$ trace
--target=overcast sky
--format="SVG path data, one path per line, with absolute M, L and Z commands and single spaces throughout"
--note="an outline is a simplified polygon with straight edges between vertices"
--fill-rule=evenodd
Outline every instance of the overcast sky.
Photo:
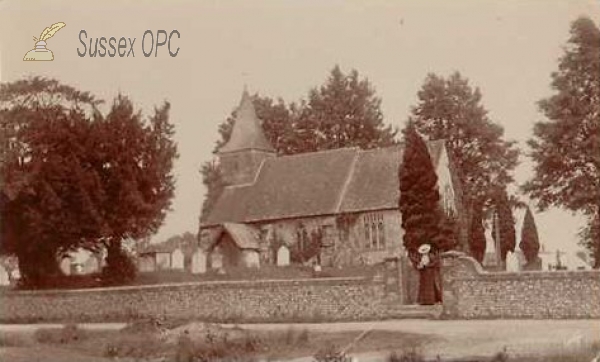
M 2 81 L 11 81 L 32 75 L 52 77 L 110 101 L 119 92 L 126 94 L 147 113 L 164 100 L 170 100 L 180 156 L 176 164 L 177 188 L 173 209 L 155 240 L 161 240 L 175 233 L 197 231 L 199 211 L 204 191 L 198 171 L 201 163 L 212 158 L 211 152 L 218 135 L 217 127 L 238 103 L 245 83 L 249 90 L 290 102 L 305 97 L 311 87 L 322 84 L 333 66 L 338 63 L 345 72 L 354 68 L 369 79 L 383 100 L 382 107 L 386 122 L 402 127 L 426 75 L 431 72 L 446 76 L 458 70 L 482 91 L 484 105 L 494 121 L 504 126 L 506 138 L 516 140 L 526 149 L 524 142 L 531 136 L 533 123 L 544 119 L 535 102 L 550 94 L 550 73 L 557 69 L 557 61 L 568 38 L 570 23 L 580 15 L 589 15 L 597 24 L 600 17 L 600 2 L 587 0 L 334 1 L 114 1 L 23 1 L 1 0 L 0 5 L 0 76 Z M 585 221 L 579 216 L 555 209 L 536 215 L 541 240 L 550 250 L 575 248 L 577 228 Z M 79 30 L 86 30 L 89 39 L 98 37 L 135 38 L 135 58 L 102 58 L 78 57 L 77 49 L 84 50 L 79 38 Z M 144 57 L 141 50 L 142 35 L 147 30 L 178 30 L 182 38 L 173 38 L 172 49 L 181 48 L 176 58 L 169 57 L 166 47 L 160 49 L 157 57 Z M 34 47 L 33 36 L 38 37 L 44 28 L 60 21 L 68 24 L 47 42 L 56 59 L 52 62 L 22 62 L 24 54 Z M 524 158 L 515 175 L 523 183 L 531 174 L 531 164 Z

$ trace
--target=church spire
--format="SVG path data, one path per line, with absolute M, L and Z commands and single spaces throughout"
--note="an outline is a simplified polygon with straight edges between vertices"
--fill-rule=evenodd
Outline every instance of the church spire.
M 261 164 L 267 159 L 276 156 L 274 149 L 265 137 L 260 121 L 256 114 L 252 99 L 245 87 L 240 103 L 235 113 L 235 117 L 232 131 L 228 142 L 217 151 L 219 157 L 223 179 L 226 185 L 236 185 L 252 183 L 256 178 L 260 169 Z
M 246 150 L 257 150 L 275 153 L 274 149 L 265 137 L 260 121 L 256 114 L 255 108 L 253 104 L 252 99 L 247 90 L 245 85 L 240 104 L 235 113 L 235 118 L 231 135 L 227 143 L 220 148 L 218 152 L 220 154 Z

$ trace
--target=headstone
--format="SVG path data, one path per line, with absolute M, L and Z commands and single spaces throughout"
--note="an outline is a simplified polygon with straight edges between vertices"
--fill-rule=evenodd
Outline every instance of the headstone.
M 10 284 L 10 280 L 9 275 L 5 267 L 0 265 L 0 286 L 6 286 Z
M 83 265 L 80 263 L 72 263 L 71 266 L 71 275 L 79 275 L 83 274 Z
M 509 272 L 519 272 L 520 270 L 519 264 L 519 260 L 516 254 L 510 251 L 508 251 L 506 257 L 506 271 Z
M 202 274 L 206 272 L 206 271 L 207 264 L 206 255 L 203 250 L 199 249 L 197 251 L 193 253 L 191 263 L 191 273 L 194 274 Z
M 211 268 L 217 270 L 218 270 L 223 268 L 223 256 L 221 252 L 220 247 L 216 247 L 212 252 L 210 256 L 211 258 Z
M 155 254 L 156 262 L 155 261 L 156 266 L 156 270 L 160 270 L 169 269 L 171 268 L 171 253 L 162 252 L 161 253 L 157 253 Z
M 290 263 L 290 252 L 288 248 L 284 245 L 283 245 L 278 249 L 277 254 L 277 266 L 288 266 Z
M 21 274 L 19 269 L 17 268 L 15 269 L 13 269 L 10 273 L 10 279 L 13 281 L 17 281 L 21 279 Z
M 84 274 L 88 274 L 95 273 L 100 271 L 100 264 L 99 259 L 95 254 L 91 254 L 83 264 L 83 272 Z
M 171 254 L 171 268 L 174 269 L 183 270 L 184 268 L 184 255 L 181 249 L 177 248 Z
M 155 271 L 155 259 L 153 255 L 143 255 L 138 258 L 138 268 L 140 272 L 151 272 Z
M 246 267 L 259 267 L 260 263 L 259 261 L 260 257 L 259 256 L 259 252 L 256 250 L 246 250 L 243 252 L 244 258 L 244 263 Z
M 63 274 L 66 275 L 70 275 L 71 273 L 71 262 L 72 262 L 71 258 L 65 257 L 67 258 L 63 258 L 60 263 L 60 268 Z

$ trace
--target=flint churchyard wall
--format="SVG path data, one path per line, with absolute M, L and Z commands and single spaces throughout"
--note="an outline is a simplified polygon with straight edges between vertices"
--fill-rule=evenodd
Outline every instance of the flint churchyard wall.
M 360 278 L 326 278 L 322 279 L 236 282 L 210 282 L 153 286 L 104 288 L 100 289 L 60 291 L 22 291 L 8 292 L 0 295 L 0 322 L 41 322 L 64 321 L 91 322 L 125 321 L 143 318 L 161 318 L 198 319 L 224 322 L 309 321 L 364 320 L 396 317 L 398 302 L 386 294 L 384 282 Z
M 516 318 L 533 318 L 537 319 L 548 318 L 600 318 L 600 271 L 567 271 L 545 272 L 541 271 L 523 272 L 500 272 L 486 273 L 473 258 L 462 256 L 454 256 L 443 259 L 443 275 L 444 303 L 443 316 L 447 318 L 469 319 Z
M 404 299 L 398 293 L 396 273 L 388 271 L 382 278 L 319 278 L 299 280 L 277 280 L 214 282 L 75 290 L 33 291 L 5 291 L 0 294 L 0 322 L 94 322 L 127 321 L 145 318 L 191 319 L 234 323 L 249 322 L 311 322 L 365 320 L 412 317 L 401 304 Z M 519 273 L 486 273 L 472 258 L 454 254 L 444 256 L 442 269 L 444 296 L 442 317 L 452 319 L 535 318 L 600 318 L 600 271 L 523 272 Z M 438 315 L 425 313 L 429 318 Z

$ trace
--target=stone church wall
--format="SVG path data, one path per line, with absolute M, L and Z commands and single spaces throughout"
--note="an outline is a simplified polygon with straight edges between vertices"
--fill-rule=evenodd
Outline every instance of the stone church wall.
M 323 265 L 332 266 L 357 265 L 370 265 L 383 262 L 386 257 L 402 255 L 402 231 L 399 210 L 383 210 L 370 213 L 360 213 L 337 216 L 330 216 L 308 217 L 296 219 L 281 220 L 260 225 L 264 242 L 263 253 L 263 262 L 275 264 L 275 253 L 282 244 L 291 247 L 298 242 L 298 231 L 304 229 L 309 236 L 316 232 L 320 232 L 324 245 L 321 255 L 321 261 Z M 382 218 L 385 243 L 385 247 L 368 247 L 365 232 L 365 215 L 376 215 Z

